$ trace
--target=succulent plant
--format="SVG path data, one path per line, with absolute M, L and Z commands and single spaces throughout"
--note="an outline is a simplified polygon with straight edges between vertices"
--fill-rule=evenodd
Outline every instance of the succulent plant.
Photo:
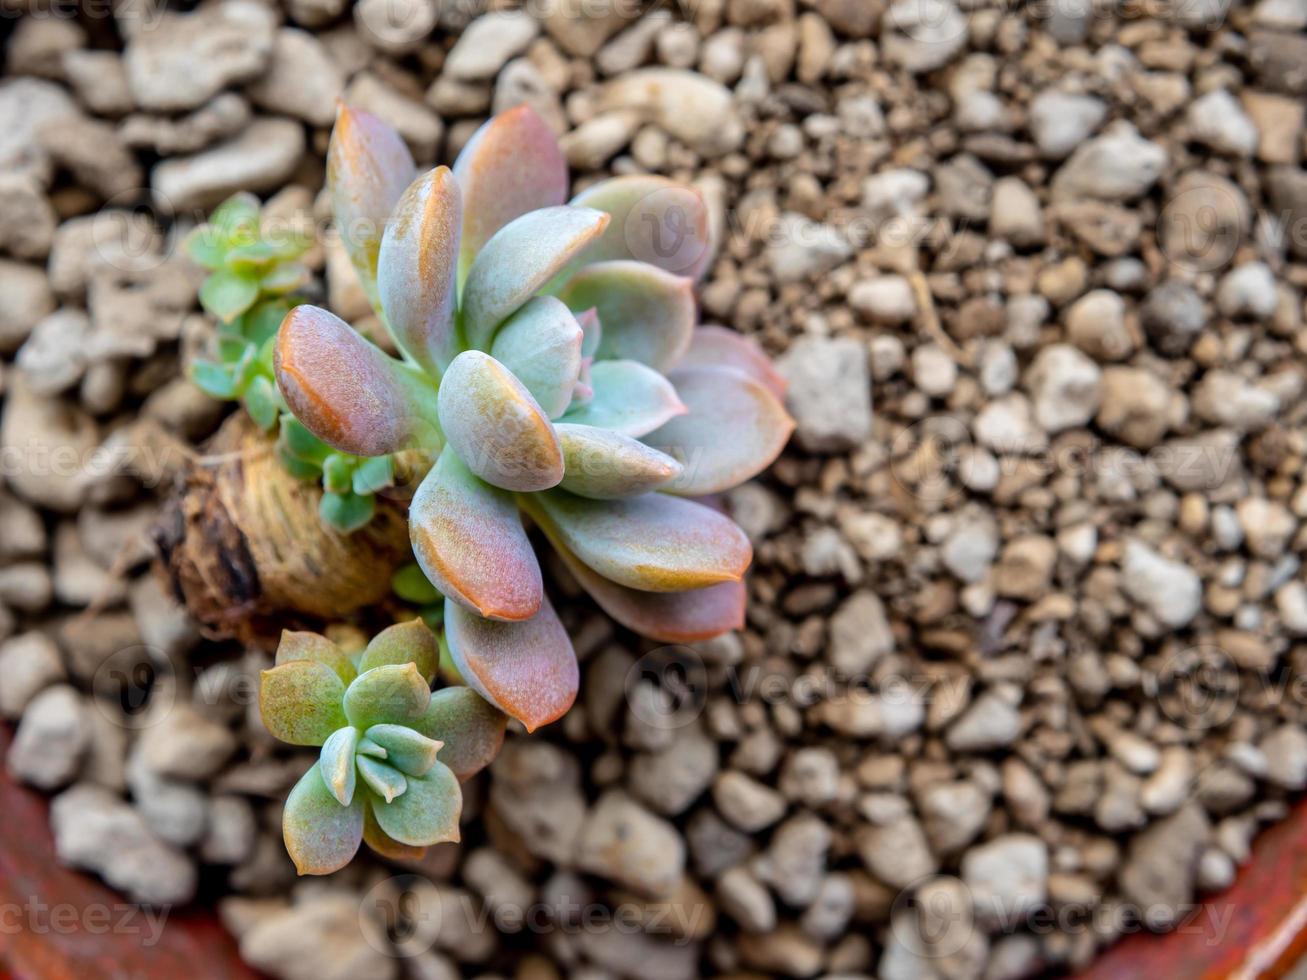
M 729 329 L 697 326 L 693 286 L 712 256 L 707 207 L 698 192 L 655 176 L 624 176 L 594 184 L 567 202 L 568 169 L 552 133 L 528 107 L 502 113 L 478 129 L 453 165 L 418 174 L 404 142 L 390 127 L 364 112 L 341 107 L 331 141 L 327 169 L 337 228 L 364 287 L 402 356 L 392 358 L 326 310 L 305 305 L 290 311 L 277 336 L 274 361 L 277 383 L 292 413 L 314 436 L 341 452 L 364 458 L 421 448 L 436 457 L 411 502 L 409 524 L 416 559 L 430 581 L 445 597 L 445 641 L 461 677 L 491 703 L 532 729 L 561 717 L 575 698 L 578 671 L 570 642 L 547 597 L 521 512 L 539 527 L 584 588 L 619 622 L 657 640 L 681 643 L 741 626 L 745 599 L 742 577 L 753 556 L 747 536 L 720 510 L 691 498 L 719 493 L 757 474 L 779 454 L 794 425 L 782 405 L 783 385 L 760 348 Z
M 503 739 L 506 718 L 465 686 L 444 687 L 433 694 L 430 685 L 439 665 L 439 644 L 434 634 L 418 619 L 382 630 L 353 658 L 328 638 L 309 632 L 283 632 L 274 667 L 261 674 L 259 704 L 264 723 L 274 736 L 293 745 L 321 746 L 320 756 L 291 790 L 282 815 L 285 844 L 300 874 L 327 874 L 349 864 L 362 841 L 386 857 L 418 856 L 427 845 L 458 840 L 462 796 L 459 784 L 494 758 Z
M 218 322 L 216 360 L 196 359 L 189 368 L 192 380 L 211 397 L 240 401 L 251 418 L 264 432 L 278 431 L 277 454 L 287 469 L 301 479 L 322 482 L 324 491 L 319 510 L 323 522 L 347 534 L 366 524 L 375 512 L 375 493 L 395 483 L 397 463 L 391 456 L 364 459 L 337 451 L 316 438 L 289 414 L 274 382 L 273 343 L 280 323 L 299 300 L 293 294 L 309 280 L 308 270 L 299 260 L 312 244 L 311 238 L 292 229 L 264 229 L 259 202 L 251 194 L 239 193 L 216 208 L 208 223 L 192 231 L 184 244 L 190 258 L 211 272 L 199 290 L 201 304 Z

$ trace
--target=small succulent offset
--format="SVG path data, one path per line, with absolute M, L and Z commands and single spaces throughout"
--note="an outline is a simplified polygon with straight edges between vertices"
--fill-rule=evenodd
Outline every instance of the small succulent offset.
M 275 737 L 295 745 L 321 746 L 320 756 L 290 792 L 282 815 L 286 847 L 300 874 L 327 874 L 349 864 L 362 841 L 387 858 L 419 856 L 425 846 L 458 839 L 462 797 L 459 783 L 481 769 L 498 753 L 507 719 L 466 686 L 447 687 L 432 693 L 430 685 L 439 664 L 439 641 L 420 620 L 384 629 L 354 658 L 326 637 L 306 632 L 283 632 L 274 667 L 261 674 L 259 704 L 264 723 Z
M 293 294 L 309 281 L 309 270 L 299 261 L 312 244 L 312 238 L 292 229 L 265 229 L 257 197 L 240 192 L 216 208 L 207 224 L 194 230 L 184 244 L 190 259 L 210 271 L 198 294 L 202 305 L 218 322 L 216 360 L 198 359 L 191 364 L 190 377 L 201 389 L 215 398 L 240 401 L 255 424 L 265 432 L 278 431 L 277 454 L 289 472 L 304 480 L 321 481 L 325 490 L 319 510 L 324 523 L 346 534 L 366 524 L 375 512 L 374 494 L 395 482 L 396 461 L 388 456 L 366 459 L 338 452 L 316 438 L 289 414 L 274 381 L 273 354 L 275 335 L 286 314 L 300 301 Z
M 565 203 L 569 175 L 554 134 L 525 106 L 490 119 L 470 140 L 454 164 L 421 174 L 396 131 L 364 112 L 341 107 L 331 141 L 327 169 L 337 228 L 369 297 L 403 357 L 390 357 L 326 310 L 306 305 L 290 311 L 276 339 L 276 381 L 292 413 L 313 435 L 340 451 L 365 458 L 421 448 L 437 459 L 411 501 L 409 524 L 416 559 L 431 582 L 445 597 L 444 640 L 465 683 L 530 730 L 561 717 L 575 699 L 579 673 L 570 641 L 549 602 L 520 511 L 531 517 L 587 592 L 617 621 L 654 639 L 678 643 L 715 635 L 742 625 L 745 595 L 742 577 L 753 556 L 747 535 L 717 509 L 691 499 L 727 490 L 761 471 L 780 453 L 794 425 L 782 404 L 783 384 L 760 348 L 724 327 L 697 327 L 693 285 L 712 257 L 707 208 L 699 193 L 656 176 L 626 176 L 599 182 Z

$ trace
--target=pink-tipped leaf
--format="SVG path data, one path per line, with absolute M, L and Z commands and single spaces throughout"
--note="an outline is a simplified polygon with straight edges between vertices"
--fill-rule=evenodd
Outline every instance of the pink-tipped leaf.
M 740 371 L 770 390 L 779 400 L 784 398 L 787 386 L 786 379 L 777 371 L 770 358 L 754 340 L 724 326 L 709 324 L 695 329 L 688 349 L 675 366 L 679 368 L 708 367 L 732 368 Z
M 452 447 L 446 447 L 420 486 L 411 504 L 409 526 L 415 556 L 430 581 L 445 595 L 488 618 L 512 621 L 527 620 L 539 610 L 543 595 L 540 569 L 512 496 L 484 482 L 470 472 Z
M 454 448 L 470 471 L 490 484 L 510 491 L 532 492 L 558 485 L 563 475 L 563 458 L 556 434 L 547 415 L 525 386 L 501 363 L 488 354 L 475 350 L 464 351 L 452 362 L 442 381 L 438 397 L 439 419 L 449 447 Z
M 606 325 L 595 355 L 601 359 L 632 359 L 663 371 L 678 361 L 689 347 L 696 317 L 692 279 L 670 273 L 650 264 L 628 260 L 615 260 L 588 265 L 570 279 L 558 296 L 575 310 L 595 309 L 601 322 Z
M 553 132 L 529 106 L 522 105 L 496 115 L 481 126 L 467 142 L 455 162 L 453 171 L 461 187 L 465 204 L 459 262 L 461 278 L 465 277 L 479 251 L 500 228 L 519 216 L 540 208 L 562 205 L 566 199 L 568 184 L 567 165 Z
M 497 756 L 504 738 L 507 716 L 489 703 L 478 693 L 467 686 L 452 686 L 434 692 L 427 710 L 422 717 L 411 724 L 413 729 L 443 744 L 438 756 L 440 761 L 449 766 L 460 780 L 465 780 L 481 770 Z
M 485 351 L 500 324 L 523 305 L 602 232 L 609 222 L 608 214 L 588 208 L 557 206 L 531 211 L 515 219 L 495 233 L 480 251 L 470 269 L 463 291 L 463 324 L 467 346 Z
M 498 709 L 519 720 L 530 732 L 561 717 L 574 703 L 580 678 L 574 650 L 566 631 L 546 597 L 536 617 L 521 623 L 501 623 L 480 618 L 452 602 L 446 601 L 445 614 L 446 636 L 453 661 L 467 684 Z
M 309 768 L 292 789 L 284 806 L 282 824 L 284 841 L 298 874 L 326 875 L 346 866 L 356 853 L 363 836 L 364 804 L 360 795 L 355 794 L 349 805 L 342 805 L 327 785 L 317 763 Z
M 449 768 L 438 762 L 425 775 L 406 777 L 404 791 L 388 803 L 374 797 L 371 804 L 377 824 L 388 837 L 400 843 L 415 847 L 423 847 L 447 841 L 458 841 L 462 799 L 461 787 Z
M 590 500 L 558 489 L 523 499 L 533 517 L 578 558 L 600 575 L 629 588 L 654 592 L 679 592 L 741 579 L 753 556 L 746 534 L 728 518 L 707 506 L 658 492 L 619 500 Z
M 594 208 L 610 214 L 613 219 L 602 236 L 580 258 L 586 263 L 625 259 L 652 264 L 668 272 L 698 280 L 711 263 L 713 248 L 708 209 L 699 191 L 661 177 L 650 175 L 626 175 L 598 182 L 573 198 L 571 205 Z
M 415 180 L 402 195 L 385 229 L 380 247 L 377 286 L 385 318 L 399 347 L 429 373 L 438 376 L 458 351 L 454 314 L 457 290 L 456 275 L 462 208 L 458 184 L 448 167 L 438 167 Z
M 794 421 L 776 395 L 752 378 L 732 368 L 696 367 L 676 369 L 667 375 L 689 410 L 643 438 L 646 443 L 679 460 L 685 468 L 680 477 L 666 486 L 666 491 L 685 496 L 700 496 L 725 491 L 744 482 L 761 472 L 778 457 L 794 428 Z
M 610 430 L 559 422 L 556 427 L 565 458 L 565 473 L 561 487 L 582 496 L 598 499 L 613 499 L 632 496 L 652 491 L 673 481 L 681 474 L 682 468 L 679 462 L 633 438 Z
M 287 314 L 277 335 L 274 363 L 278 386 L 294 416 L 313 434 L 336 449 L 358 456 L 379 456 L 430 443 L 433 437 L 434 393 L 419 372 L 382 352 L 334 314 L 317 307 L 302 304 Z
M 595 362 L 589 369 L 590 397 L 572 408 L 561 417 L 562 422 L 608 429 L 617 433 L 637 438 L 657 429 L 671 419 L 688 411 L 671 383 L 655 370 L 636 361 L 611 360 Z

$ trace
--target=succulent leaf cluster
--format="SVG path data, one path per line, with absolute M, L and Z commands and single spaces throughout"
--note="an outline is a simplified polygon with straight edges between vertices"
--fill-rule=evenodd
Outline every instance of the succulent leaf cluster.
M 259 704 L 264 723 L 274 736 L 293 745 L 321 746 L 320 756 L 290 792 L 283 813 L 283 834 L 288 851 L 300 874 L 327 874 L 348 864 L 362 842 L 387 857 L 417 856 L 425 846 L 458 839 L 462 797 L 459 783 L 481 769 L 498 753 L 507 719 L 466 686 L 454 686 L 430 691 L 441 658 L 437 638 L 419 619 L 382 630 L 353 658 L 325 636 L 304 632 L 283 632 L 274 667 L 261 674 Z
M 277 453 L 289 472 L 304 480 L 322 483 L 324 492 L 319 511 L 324 523 L 346 534 L 366 524 L 375 512 L 374 494 L 394 483 L 396 462 L 388 456 L 366 459 L 340 452 L 313 436 L 290 415 L 276 386 L 273 363 L 274 339 L 285 316 L 301 301 L 294 294 L 309 281 L 309 271 L 300 260 L 313 243 L 310 237 L 294 230 L 265 228 L 257 197 L 240 192 L 215 209 L 208 224 L 195 229 L 184 242 L 188 257 L 210 272 L 198 293 L 202 307 L 217 320 L 215 359 L 195 359 L 190 368 L 191 379 L 214 398 L 239 401 L 261 431 L 278 433 Z
M 328 311 L 305 304 L 289 312 L 279 332 L 273 358 L 277 383 L 289 409 L 311 434 L 341 452 L 364 458 L 421 448 L 436 459 L 410 503 L 410 531 L 416 559 L 432 584 L 445 596 L 444 627 L 449 654 L 466 683 L 530 730 L 561 717 L 576 697 L 577 667 L 570 641 L 547 597 L 522 515 L 539 527 L 581 584 L 614 619 L 652 638 L 673 643 L 703 638 L 741 626 L 751 546 L 745 534 L 716 508 L 695 499 L 729 489 L 765 469 L 781 450 L 794 425 L 782 404 L 783 384 L 758 346 L 722 327 L 697 327 L 693 287 L 713 253 L 708 211 L 699 193 L 656 176 L 627 176 L 596 183 L 568 201 L 566 163 L 549 128 L 525 106 L 494 117 L 474 135 L 453 165 L 419 174 L 399 134 L 368 113 L 341 107 L 331 141 L 327 169 L 337 228 L 369 297 L 401 354 L 392 358 Z

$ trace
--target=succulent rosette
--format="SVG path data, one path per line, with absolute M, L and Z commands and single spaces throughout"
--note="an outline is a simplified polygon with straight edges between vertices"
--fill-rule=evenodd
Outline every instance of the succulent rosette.
M 507 720 L 467 686 L 430 690 L 439 662 L 439 641 L 421 621 L 417 620 L 384 629 L 354 658 L 326 637 L 306 632 L 283 632 L 274 668 L 261 673 L 260 708 L 264 724 L 274 736 L 293 745 L 321 746 L 320 756 L 289 793 L 283 812 L 283 836 L 299 874 L 327 874 L 349 864 L 362 841 L 386 857 L 417 856 L 425 846 L 458 839 L 462 797 L 459 783 L 486 765 L 498 753 Z
M 513 109 L 486 122 L 453 164 L 419 175 L 401 137 L 376 118 L 345 106 L 338 116 L 329 151 L 328 177 L 338 230 L 367 292 L 402 356 L 393 358 L 325 309 L 299 306 L 282 322 L 275 349 L 276 380 L 290 410 L 315 437 L 342 452 L 365 458 L 417 447 L 437 455 L 410 503 L 410 532 L 417 562 L 445 599 L 445 637 L 452 660 L 470 687 L 531 730 L 563 715 L 576 696 L 575 652 L 545 593 L 522 513 L 541 529 L 580 583 L 614 619 L 643 634 L 668 643 L 705 638 L 742 625 L 745 597 L 742 577 L 753 556 L 747 536 L 718 509 L 693 499 L 729 489 L 763 470 L 781 451 L 794 425 L 782 404 L 783 384 L 758 346 L 724 327 L 697 327 L 693 286 L 711 259 L 708 212 L 699 193 L 656 176 L 625 176 L 599 182 L 567 201 L 568 169 L 554 136 L 529 108 Z

